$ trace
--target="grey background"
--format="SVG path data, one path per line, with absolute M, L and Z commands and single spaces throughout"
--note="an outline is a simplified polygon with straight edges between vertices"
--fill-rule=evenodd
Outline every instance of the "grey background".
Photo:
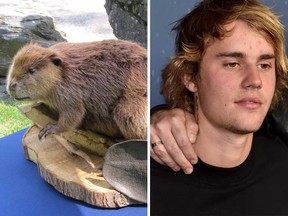
M 200 0 L 150 0 L 150 57 L 150 94 L 151 98 L 150 105 L 152 107 L 165 102 L 163 98 L 160 94 L 161 71 L 164 66 L 168 61 L 170 56 L 174 55 L 174 40 L 175 34 L 171 32 L 171 28 L 173 27 L 173 23 L 178 20 L 193 9 L 195 4 Z M 283 24 L 288 28 L 288 0 L 261 0 L 261 2 L 271 7 L 274 12 L 278 15 L 280 15 L 280 18 Z M 287 30 L 286 32 L 286 49 L 287 47 Z

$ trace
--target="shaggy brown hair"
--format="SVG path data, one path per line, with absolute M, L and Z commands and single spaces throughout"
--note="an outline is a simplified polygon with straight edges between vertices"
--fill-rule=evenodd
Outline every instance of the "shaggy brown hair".
M 201 60 L 209 42 L 214 39 L 222 39 L 227 35 L 227 31 L 224 29 L 224 25 L 231 23 L 237 20 L 243 21 L 264 36 L 267 41 L 274 47 L 276 59 L 276 88 L 271 107 L 276 105 L 282 97 L 281 93 L 284 88 L 287 88 L 287 58 L 285 50 L 285 46 L 284 27 L 277 16 L 271 12 L 270 8 L 260 3 L 256 0 L 203 0 L 194 10 L 178 21 L 172 30 L 177 31 L 176 41 L 176 53 L 167 66 L 163 69 L 161 92 L 166 98 L 168 104 L 172 107 L 178 107 L 193 112 L 194 102 L 192 93 L 185 88 L 184 83 L 184 75 L 186 74 L 193 78 L 199 77 L 199 68 Z

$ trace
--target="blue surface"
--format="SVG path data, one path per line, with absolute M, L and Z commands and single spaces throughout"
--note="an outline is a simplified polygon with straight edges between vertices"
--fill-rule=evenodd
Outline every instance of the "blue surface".
M 65 196 L 60 193 L 42 179 L 38 173 L 37 166 L 32 162 L 25 159 L 24 153 L 21 140 L 26 130 L 22 130 L 20 131 L 0 139 L 0 210 L 0 215 L 11 216 L 18 216 L 27 215 L 32 216 L 37 215 L 46 216 L 61 216 L 65 215 L 74 216 L 98 215 L 105 216 L 142 216 L 147 215 L 147 209 L 146 205 L 128 207 L 117 209 L 103 209 L 92 206 Z

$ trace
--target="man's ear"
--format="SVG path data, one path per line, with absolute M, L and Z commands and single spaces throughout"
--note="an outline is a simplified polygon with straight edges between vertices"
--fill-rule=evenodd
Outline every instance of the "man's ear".
M 196 83 L 194 79 L 192 79 L 191 75 L 185 74 L 184 77 L 183 81 L 186 88 L 190 91 L 194 93 L 198 91 L 198 89 Z

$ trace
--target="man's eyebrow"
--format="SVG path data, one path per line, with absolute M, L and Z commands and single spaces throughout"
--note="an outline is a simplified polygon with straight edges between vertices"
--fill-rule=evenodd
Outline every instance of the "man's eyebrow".
M 227 57 L 242 58 L 246 57 L 246 54 L 239 52 L 222 52 L 224 53 L 219 53 L 215 56 L 220 57 Z M 258 60 L 264 60 L 275 59 L 275 55 L 273 54 L 263 54 L 259 56 Z
M 259 59 L 260 60 L 264 60 L 275 59 L 275 55 L 273 54 L 264 54 L 260 56 Z
M 245 54 L 240 52 L 221 52 L 223 53 L 219 53 L 215 56 L 218 57 L 229 57 L 240 58 L 244 58 L 245 56 Z

